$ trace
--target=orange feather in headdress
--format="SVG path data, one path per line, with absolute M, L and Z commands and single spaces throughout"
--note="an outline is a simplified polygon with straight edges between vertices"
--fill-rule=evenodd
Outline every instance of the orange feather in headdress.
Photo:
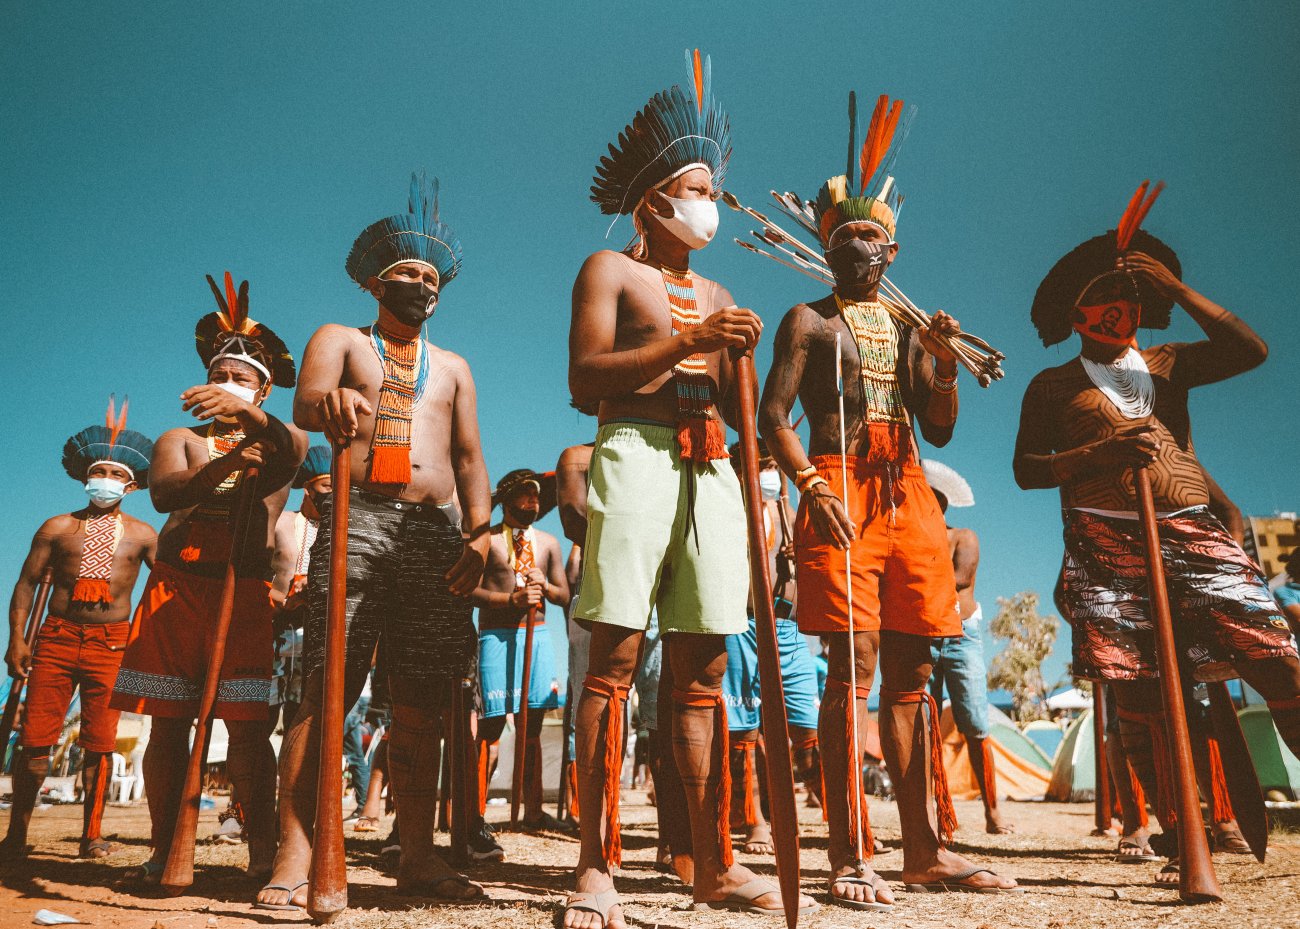
M 115 395 L 110 395 L 106 413 L 106 427 L 109 432 L 109 447 L 116 445 L 118 438 L 126 427 L 129 398 L 125 398 L 119 414 L 115 414 Z
M 863 145 L 860 158 L 860 193 L 864 193 L 867 185 L 879 167 L 890 147 L 896 127 L 902 112 L 903 100 L 894 100 L 891 107 L 888 95 L 880 95 L 872 115 L 867 137 Z
M 703 112 L 703 83 L 703 72 L 700 53 L 698 48 L 694 50 L 693 59 L 693 68 L 696 100 L 697 104 L 697 110 L 701 116 Z
M 1127 250 L 1134 236 L 1165 186 L 1163 182 L 1158 182 L 1148 195 L 1149 180 L 1145 180 L 1139 186 L 1130 200 L 1118 225 L 1116 235 L 1116 244 L 1118 251 L 1122 252 Z

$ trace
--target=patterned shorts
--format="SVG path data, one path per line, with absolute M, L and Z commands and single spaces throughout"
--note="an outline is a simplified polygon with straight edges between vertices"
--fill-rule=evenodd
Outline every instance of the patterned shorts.
M 349 502 L 347 603 L 346 702 L 356 702 L 371 668 L 376 645 L 382 637 L 385 669 L 392 678 L 432 687 L 446 685 L 472 670 L 478 641 L 469 600 L 450 594 L 445 576 L 465 551 L 456 508 L 398 501 L 353 489 Z M 304 630 L 303 668 L 307 678 L 323 666 L 331 541 L 330 503 L 325 502 L 317 538 L 312 548 L 307 585 L 307 618 Z
M 1235 677 L 1234 663 L 1273 657 L 1296 657 L 1297 651 L 1286 620 L 1276 605 L 1257 566 L 1204 505 L 1158 520 L 1176 642 L 1183 665 L 1197 681 L 1217 681 Z M 1128 680 L 1157 678 L 1155 632 L 1149 616 L 1148 584 L 1141 526 L 1137 520 L 1070 510 L 1065 520 L 1065 559 L 1057 592 L 1058 605 L 1073 628 L 1073 673 L 1095 679 Z

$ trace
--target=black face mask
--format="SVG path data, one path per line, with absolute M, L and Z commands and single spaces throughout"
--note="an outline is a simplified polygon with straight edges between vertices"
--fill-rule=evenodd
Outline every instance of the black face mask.
M 419 326 L 432 316 L 437 303 L 438 291 L 423 281 L 381 280 L 383 292 L 379 299 L 380 304 L 402 323 L 414 327 Z
M 889 245 L 853 238 L 825 252 L 825 258 L 838 284 L 846 286 L 872 286 L 880 280 L 886 268 Z
M 513 524 L 520 527 L 526 527 L 531 525 L 538 519 L 538 512 L 534 510 L 526 510 L 511 506 L 504 507 L 510 517 Z

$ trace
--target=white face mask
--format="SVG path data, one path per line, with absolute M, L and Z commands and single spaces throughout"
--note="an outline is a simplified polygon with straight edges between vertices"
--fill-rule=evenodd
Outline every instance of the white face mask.
M 653 210 L 649 210 L 656 220 L 684 244 L 694 250 L 702 249 L 711 241 L 715 234 L 719 223 L 719 214 L 716 202 L 708 199 L 697 199 L 683 200 L 660 194 L 673 207 L 673 216 L 663 217 Z
M 114 479 L 97 477 L 88 479 L 85 485 L 85 490 L 93 505 L 102 508 L 108 508 L 119 502 L 126 493 L 126 485 L 122 482 Z
M 246 387 L 233 382 L 227 381 L 215 385 L 243 401 L 255 405 L 259 405 L 259 390 Z M 228 423 L 238 421 L 233 417 L 219 416 L 215 418 L 219 421 Z
M 780 470 L 760 470 L 759 477 L 759 485 L 762 498 L 769 501 L 779 499 L 782 481 Z

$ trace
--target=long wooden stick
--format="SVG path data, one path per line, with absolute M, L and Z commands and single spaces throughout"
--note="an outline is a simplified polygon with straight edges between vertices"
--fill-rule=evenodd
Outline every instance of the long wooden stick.
M 747 352 L 736 359 L 735 372 L 738 384 L 739 420 L 743 482 L 747 522 L 752 597 L 755 611 L 761 695 L 760 710 L 768 778 L 770 813 L 777 872 L 788 929 L 797 925 L 800 894 L 799 836 L 793 770 L 782 681 L 760 488 L 756 421 L 755 376 L 752 353 Z
M 1095 749 L 1094 769 L 1095 789 L 1095 826 L 1092 835 L 1103 836 L 1111 833 L 1113 813 L 1109 766 L 1106 748 L 1107 713 L 1106 709 L 1104 685 L 1101 681 L 1092 681 L 1093 699 L 1093 729 Z
M 204 769 L 229 630 L 232 620 L 237 584 L 237 563 L 243 553 L 253 505 L 257 499 L 258 467 L 246 468 L 241 479 L 233 522 L 231 544 L 216 620 L 209 643 L 207 665 L 180 802 L 165 866 L 160 884 L 174 894 L 180 893 L 193 884 L 196 836 Z
M 342 737 L 347 708 L 344 704 L 345 675 L 349 510 L 351 482 L 351 446 L 346 440 L 334 447 L 332 466 L 330 564 L 326 611 L 325 644 L 320 722 L 319 762 L 312 848 L 310 863 L 307 910 L 314 921 L 328 924 L 347 907 L 347 880 L 342 821 Z
M 1181 683 L 1178 658 L 1166 585 L 1158 525 L 1149 474 L 1145 466 L 1133 470 L 1135 488 L 1144 536 L 1150 599 L 1151 620 L 1155 628 L 1161 692 L 1167 727 L 1175 806 L 1178 819 L 1179 862 L 1180 866 L 1179 897 L 1186 902 L 1208 902 L 1222 899 L 1205 834 Z
M 51 593 L 53 578 L 53 571 L 51 567 L 46 567 L 41 574 L 30 608 L 25 628 L 25 640 L 29 653 L 34 655 L 35 642 L 44 618 L 47 603 Z M 0 769 L 2 769 L 17 712 L 27 681 L 27 676 L 21 677 L 13 676 L 13 681 L 3 714 L 0 718 Z
M 1219 748 L 1229 795 L 1241 831 L 1252 851 L 1261 863 L 1265 860 L 1268 838 L 1268 819 L 1262 791 L 1252 757 L 1240 725 L 1239 718 L 1226 684 L 1222 682 L 1212 682 L 1207 684 L 1210 701 L 1210 717 Z
M 473 682 L 468 679 L 459 679 L 452 682 L 452 724 L 450 734 L 446 741 L 451 765 L 450 850 L 449 863 L 460 868 L 468 863 L 468 850 L 469 820 L 477 811 L 477 800 L 470 797 L 470 784 L 477 781 L 477 745 L 473 737 L 470 719 L 473 703 L 472 690 Z
M 528 746 L 528 736 L 529 714 L 528 699 L 530 690 L 535 623 L 538 617 L 539 608 L 532 608 L 527 612 L 520 700 L 518 710 L 515 715 L 515 738 L 512 780 L 510 825 L 513 831 L 519 828 L 519 812 L 524 786 L 525 764 Z

